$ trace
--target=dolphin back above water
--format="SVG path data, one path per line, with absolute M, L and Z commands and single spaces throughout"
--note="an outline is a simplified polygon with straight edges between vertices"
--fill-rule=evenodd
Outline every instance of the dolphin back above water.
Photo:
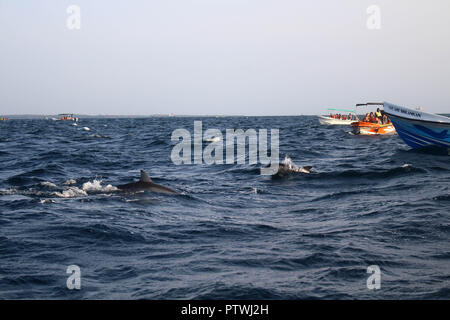
M 272 178 L 280 178 L 291 175 L 297 173 L 310 174 L 313 167 L 312 166 L 308 166 L 300 167 L 294 164 L 291 159 L 287 156 L 283 162 L 279 163 L 278 170 L 273 176 L 272 174 Z
M 286 175 L 292 173 L 303 173 L 307 174 L 311 173 L 312 166 L 297 167 L 290 165 L 281 163 L 280 162 L 279 167 L 277 174 L 280 175 Z
M 123 191 L 127 192 L 150 191 L 154 192 L 174 194 L 178 194 L 177 192 L 171 189 L 161 185 L 154 183 L 144 170 L 141 170 L 141 176 L 139 181 L 121 185 L 118 185 L 117 188 Z

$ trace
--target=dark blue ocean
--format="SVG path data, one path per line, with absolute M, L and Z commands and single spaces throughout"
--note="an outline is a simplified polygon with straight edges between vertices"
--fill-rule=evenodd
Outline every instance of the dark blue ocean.
M 321 126 L 315 117 L 166 117 L 101 119 L 80 119 L 77 127 L 70 121 L 12 119 L 0 124 L 0 298 L 7 299 L 440 299 L 450 299 L 450 157 L 432 152 L 414 152 L 396 136 L 353 136 L 348 127 Z M 239 164 L 227 165 L 175 165 L 169 156 L 175 143 L 170 140 L 172 131 L 182 127 L 193 133 L 194 120 L 203 120 L 203 129 L 216 128 L 225 133 L 226 129 L 280 129 L 280 161 L 287 155 L 299 166 L 312 165 L 314 171 L 310 174 L 297 173 L 278 179 L 260 175 L 260 165 Z M 133 194 L 118 193 L 113 186 L 138 180 L 140 169 L 145 169 L 155 182 L 177 190 L 180 196 L 146 192 Z M 66 285 L 68 265 L 78 265 L 81 271 L 81 290 L 69 290 Z M 367 266 L 378 265 L 381 272 L 381 287 L 376 291 L 367 288 Z

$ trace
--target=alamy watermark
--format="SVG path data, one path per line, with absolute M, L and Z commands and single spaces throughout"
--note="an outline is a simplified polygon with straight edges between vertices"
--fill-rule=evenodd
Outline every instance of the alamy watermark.
M 378 265 L 372 265 L 368 267 L 367 268 L 367 273 L 371 274 L 368 278 L 366 283 L 369 290 L 377 290 L 381 288 L 381 271 Z
M 66 21 L 66 25 L 69 30 L 81 30 L 81 8 L 77 5 L 71 5 L 67 7 L 66 11 L 69 15 Z M 381 8 L 377 5 L 371 5 L 366 9 L 366 13 L 369 15 L 366 22 L 366 25 L 369 30 L 377 30 L 381 29 Z
M 381 10 L 379 6 L 377 5 L 372 5 L 367 8 L 366 12 L 369 16 L 367 19 L 366 25 L 369 30 L 377 30 L 381 29 Z
M 81 29 L 81 10 L 79 6 L 75 5 L 71 5 L 67 7 L 66 11 L 69 16 L 68 16 L 66 21 L 66 25 L 69 30 L 77 30 Z
M 71 265 L 67 267 L 66 272 L 66 273 L 71 275 L 67 278 L 66 284 L 67 288 L 71 290 L 75 289 L 80 290 L 81 288 L 81 270 L 79 266 L 75 265 Z
M 171 159 L 173 163 L 177 165 L 186 164 L 235 164 L 245 164 L 247 158 L 246 147 L 248 145 L 248 164 L 257 164 L 258 162 L 266 167 L 261 168 L 261 175 L 270 175 L 274 174 L 278 171 L 279 163 L 279 129 L 270 129 L 270 155 L 268 155 L 268 129 L 256 129 L 226 129 L 225 160 L 224 159 L 224 144 L 222 132 L 218 129 L 208 129 L 203 134 L 202 121 L 194 121 L 194 129 L 193 136 L 187 129 L 177 129 L 172 132 L 171 139 L 174 142 L 178 142 L 173 148 L 171 154 Z M 203 150 L 203 141 L 210 142 Z M 235 140 L 237 143 L 237 150 L 235 158 Z

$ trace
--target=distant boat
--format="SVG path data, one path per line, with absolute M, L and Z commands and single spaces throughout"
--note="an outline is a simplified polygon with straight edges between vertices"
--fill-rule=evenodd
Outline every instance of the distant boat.
M 73 120 L 73 114 L 59 114 L 58 116 L 60 117 L 59 120 Z
M 355 121 L 355 119 L 349 120 L 345 120 L 332 118 L 328 116 L 318 116 L 318 117 L 320 124 L 325 125 L 351 125 L 351 123 Z
M 0 117 L 0 121 L 6 121 L 9 120 L 5 117 Z
M 382 119 L 375 117 L 377 120 L 377 122 L 373 122 L 361 120 L 357 116 L 357 121 L 351 123 L 353 130 L 353 134 L 362 135 L 391 135 L 396 133 L 395 127 L 393 125 L 391 121 L 384 123 L 383 124 Z M 376 105 L 383 105 L 379 103 L 360 103 L 355 105 L 358 107 Z
M 413 148 L 421 148 L 429 146 L 435 146 L 439 147 L 450 148 L 450 118 L 445 116 L 424 112 L 420 110 L 416 110 L 384 102 L 383 105 L 384 113 L 388 115 L 396 129 L 398 134 L 406 144 Z
M 63 120 L 61 121 L 67 120 L 78 121 L 78 118 L 74 117 L 73 114 L 67 113 L 65 114 L 61 114 L 57 115 L 61 118 L 58 119 L 52 118 L 54 120 Z
M 349 125 L 357 119 L 355 112 L 355 110 L 350 110 L 331 108 L 326 109 L 330 112 L 330 116 L 324 116 L 322 115 L 318 116 L 318 119 L 321 125 Z M 336 111 L 341 112 L 345 112 L 344 117 L 345 115 L 346 119 L 338 118 L 335 118 L 331 117 L 331 114 Z M 352 118 L 351 119 L 347 119 L 348 118 L 348 114 L 351 114 Z

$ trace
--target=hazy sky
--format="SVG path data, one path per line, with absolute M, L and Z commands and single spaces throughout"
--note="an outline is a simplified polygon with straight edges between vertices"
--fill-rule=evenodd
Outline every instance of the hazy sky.
M 158 113 L 195 114 L 295 115 L 325 113 L 327 107 L 350 107 L 359 102 L 386 101 L 411 107 L 420 106 L 431 112 L 450 113 L 450 1 L 367 0 L 171 0 L 123 1 L 101 0 L 0 0 L 0 114 L 51 114 L 67 112 L 87 114 L 154 114 Z M 369 30 L 366 23 L 370 15 L 366 11 L 370 5 L 378 5 L 381 11 L 381 30 Z M 81 10 L 81 30 L 68 30 L 68 5 L 78 5 Z

